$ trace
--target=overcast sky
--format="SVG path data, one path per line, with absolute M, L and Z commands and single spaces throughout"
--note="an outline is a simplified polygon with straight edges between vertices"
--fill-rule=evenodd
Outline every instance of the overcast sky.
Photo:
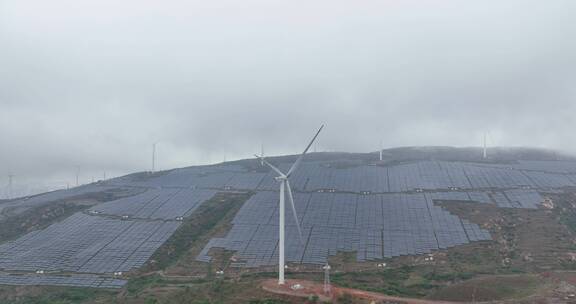
M 375 1 L 305 0 L 278 1 L 270 0 L 151 1 L 141 0 L 0 0 L 0 182 L 11 171 L 21 179 L 73 180 L 76 165 L 81 166 L 82 178 L 144 170 L 150 167 L 151 143 L 158 142 L 158 167 L 169 168 L 217 161 L 250 157 L 264 143 L 267 154 L 298 153 L 320 124 L 327 124 L 319 142 L 320 150 L 375 151 L 382 139 L 385 147 L 421 145 L 479 146 L 483 132 L 489 132 L 492 145 L 545 147 L 576 152 L 576 0 L 381 0 Z

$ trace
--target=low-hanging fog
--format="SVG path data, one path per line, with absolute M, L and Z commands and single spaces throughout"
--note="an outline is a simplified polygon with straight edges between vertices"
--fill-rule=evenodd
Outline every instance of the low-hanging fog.
M 318 144 L 320 150 L 355 151 L 375 151 L 383 140 L 384 147 L 423 145 L 478 146 L 484 133 L 489 132 L 489 144 L 503 146 L 533 146 L 576 152 L 576 13 L 575 0 L 495 0 L 473 1 L 449 0 L 312 1 L 228 0 L 199 1 L 25 0 L 0 0 L 0 188 L 6 186 L 8 173 L 15 174 L 15 184 L 73 185 L 78 165 L 81 183 L 101 178 L 105 171 L 109 176 L 150 169 L 152 143 L 158 142 L 158 168 L 162 169 L 249 157 L 264 145 L 267 154 L 298 153 L 320 124 L 327 124 Z

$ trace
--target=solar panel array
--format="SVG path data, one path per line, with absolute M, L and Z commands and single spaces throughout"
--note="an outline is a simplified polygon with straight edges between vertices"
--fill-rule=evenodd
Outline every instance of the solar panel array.
M 67 190 L 58 190 L 50 192 L 27 198 L 22 198 L 4 203 L 0 205 L 0 212 L 5 208 L 13 207 L 17 209 L 12 211 L 12 213 L 25 210 L 28 208 L 43 205 L 52 202 L 69 199 L 77 196 L 107 191 L 115 188 L 114 186 L 108 185 L 91 184 L 89 185 L 77 187 Z M 0 219 L 2 219 L 2 214 L 0 213 Z
M 361 165 L 347 168 L 335 169 L 325 162 L 305 162 L 291 178 L 293 189 L 300 191 L 313 191 L 334 189 L 341 192 L 371 192 L 375 193 L 410 192 L 417 189 L 430 190 L 448 190 L 454 188 L 471 190 L 476 189 L 503 189 L 523 187 L 538 189 L 552 189 L 567 186 L 576 186 L 576 162 L 564 162 L 560 165 L 555 162 L 521 162 L 511 165 L 503 165 L 425 160 L 391 166 L 373 166 Z M 274 173 L 249 172 L 236 165 L 223 165 L 219 166 L 195 167 L 170 171 L 165 175 L 143 180 L 117 179 L 110 183 L 118 185 L 137 185 L 147 187 L 172 187 L 256 190 L 276 190 L 277 186 L 273 179 Z M 280 163 L 278 167 L 286 171 L 291 164 Z
M 545 172 L 558 173 L 576 173 L 576 162 L 572 161 L 529 161 L 521 160 L 516 164 L 511 165 L 516 169 L 523 170 L 543 171 Z
M 242 166 L 226 164 L 224 165 L 200 166 L 170 170 L 164 174 L 160 174 L 159 176 L 153 175 L 152 178 L 144 176 L 135 177 L 130 175 L 110 180 L 107 182 L 108 184 L 146 187 L 195 187 L 218 188 L 223 188 L 233 175 L 246 173 Z
M 16 275 L 6 274 L 0 274 L 0 285 L 17 285 L 34 286 L 39 285 L 62 286 L 80 287 L 103 288 L 111 288 L 115 289 L 123 287 L 128 282 L 125 280 L 86 274 L 62 275 L 54 275 L 44 274 L 40 275 L 34 274 L 20 274 Z
M 454 216 L 434 202 L 441 200 L 451 200 L 494 205 L 504 208 L 537 208 L 543 199 L 539 191 L 556 191 L 565 186 L 576 186 L 576 162 L 522 162 L 504 165 L 424 160 L 390 166 L 359 165 L 336 169 L 328 162 L 305 162 L 291 178 L 297 210 L 302 227 L 302 238 L 298 237 L 294 219 L 287 212 L 287 261 L 300 263 L 323 264 L 327 258 L 340 252 L 355 252 L 359 262 L 405 255 L 422 254 L 475 241 L 491 240 L 489 233 L 475 224 Z M 222 248 L 234 251 L 239 259 L 235 266 L 253 267 L 277 264 L 278 222 L 278 188 L 273 172 L 265 173 L 247 170 L 239 165 L 217 165 L 177 169 L 157 175 L 140 174 L 112 179 L 101 185 L 91 185 L 47 194 L 29 199 L 0 204 L 0 208 L 18 206 L 33 206 L 86 193 L 108 190 L 119 187 L 138 189 L 139 194 L 94 206 L 85 212 L 80 212 L 43 230 L 29 233 L 15 240 L 0 245 L 0 270 L 32 273 L 38 270 L 49 272 L 71 272 L 91 274 L 86 276 L 28 275 L 0 275 L 0 284 L 36 284 L 105 287 L 122 286 L 122 282 L 101 275 L 120 271 L 125 272 L 142 266 L 150 257 L 178 228 L 182 217 L 189 216 L 205 201 L 219 191 L 235 190 L 251 190 L 257 193 L 243 205 L 233 220 L 231 229 L 225 237 L 211 239 L 197 258 L 201 261 L 210 261 L 210 248 Z M 291 164 L 280 163 L 278 167 L 286 171 Z
M 508 190 L 504 191 L 504 194 L 510 203 L 503 205 L 497 205 L 500 207 L 525 208 L 528 209 L 534 209 L 538 208 L 538 206 L 543 200 L 542 196 L 536 191 L 531 190 L 525 191 L 527 190 L 521 190 L 516 189 L 512 190 Z
M 190 215 L 200 204 L 214 195 L 217 192 L 213 190 L 195 189 L 165 188 L 160 189 L 151 189 L 138 195 L 133 196 L 97 205 L 91 208 L 90 211 L 108 215 L 124 216 L 128 216 L 132 218 L 151 219 L 173 219 Z
M 489 233 L 477 225 L 456 217 L 433 203 L 435 197 L 422 194 L 395 194 L 371 195 L 328 193 L 296 193 L 295 198 L 296 209 L 303 229 L 302 244 L 296 230 L 295 222 L 291 217 L 287 218 L 287 245 L 286 258 L 288 262 L 319 264 L 325 263 L 328 257 L 340 251 L 349 252 L 356 252 L 358 261 L 364 261 L 406 255 L 429 253 L 433 250 L 448 248 L 473 241 L 491 240 Z M 250 267 L 277 264 L 278 219 L 278 200 L 276 192 L 259 192 L 244 204 L 233 221 L 233 227 L 226 237 L 212 239 L 200 254 L 197 260 L 210 261 L 209 250 L 216 247 L 236 251 L 237 258 Z M 452 198 L 470 200 L 468 195 L 464 193 Z
M 15 240 L 0 245 L 0 269 L 15 271 L 51 271 L 97 273 L 111 273 L 119 271 L 129 271 L 144 264 L 159 246 L 168 239 L 179 226 L 179 222 L 173 221 L 140 221 L 122 220 L 76 213 L 62 222 L 54 224 L 43 230 L 29 233 Z
M 511 190 L 496 191 L 496 190 L 480 192 L 476 191 L 448 192 L 440 192 L 426 193 L 427 198 L 430 200 L 457 201 L 471 201 L 479 203 L 492 203 L 502 208 L 512 208 L 537 209 L 540 204 L 544 199 L 536 190 L 514 189 L 509 189 Z

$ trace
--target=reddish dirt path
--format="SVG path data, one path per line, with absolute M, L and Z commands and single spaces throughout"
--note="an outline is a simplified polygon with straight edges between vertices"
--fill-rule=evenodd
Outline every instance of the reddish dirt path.
M 405 304 L 454 304 L 459 302 L 438 301 L 417 299 L 394 297 L 372 292 L 369 292 L 355 289 L 332 287 L 332 295 L 330 296 L 324 294 L 323 289 L 323 285 L 312 281 L 296 280 L 287 280 L 285 285 L 278 285 L 277 280 L 273 279 L 270 279 L 263 282 L 261 286 L 265 290 L 273 293 L 297 297 L 307 298 L 313 295 L 317 295 L 321 301 L 331 301 L 343 294 L 349 294 L 355 298 L 378 301 L 387 301 Z M 301 289 L 294 289 L 291 287 L 297 284 L 301 285 Z

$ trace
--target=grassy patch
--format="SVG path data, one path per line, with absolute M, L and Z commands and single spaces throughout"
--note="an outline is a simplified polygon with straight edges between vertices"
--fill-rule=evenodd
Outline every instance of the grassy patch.
M 488 301 L 514 299 L 522 298 L 533 294 L 540 285 L 541 281 L 536 275 L 514 275 L 512 276 L 493 276 L 475 279 L 470 280 L 459 284 L 448 286 L 440 290 L 431 296 L 432 299 L 451 301 Z
M 397 296 L 420 297 L 426 296 L 430 290 L 435 290 L 438 286 L 428 278 L 420 274 L 414 267 L 404 266 L 405 267 L 387 269 L 379 271 L 353 272 L 339 273 L 332 275 L 332 282 L 339 286 L 377 292 L 389 295 Z
M 30 295 L 26 292 L 23 296 L 13 295 L 9 298 L 4 298 L 0 303 L 13 304 L 62 304 L 85 303 L 91 303 L 100 299 L 107 302 L 116 294 L 109 291 L 87 288 L 55 288 L 47 288 L 38 294 L 36 295 Z
M 126 286 L 126 290 L 128 294 L 133 295 L 137 294 L 142 291 L 146 288 L 152 286 L 158 286 L 162 284 L 163 280 L 159 275 L 155 274 L 154 275 L 142 276 L 130 279 Z
M 180 258 L 186 254 L 191 247 L 192 247 L 223 220 L 228 213 L 239 208 L 251 195 L 251 193 L 219 193 L 209 200 L 203 203 L 189 218 L 185 220 L 177 231 L 171 236 L 169 240 L 158 249 L 152 257 L 152 262 L 148 266 L 153 270 L 164 269 L 173 264 L 179 261 Z
M 291 302 L 283 301 L 285 300 L 271 299 L 264 299 L 262 300 L 252 300 L 248 303 L 251 304 L 288 304 Z
M 187 286 L 164 297 L 156 299 L 156 303 L 161 304 L 183 303 L 204 304 L 244 303 L 265 304 L 282 304 L 295 303 L 290 301 L 286 301 L 283 297 L 270 294 L 264 291 L 258 287 L 259 281 L 248 280 L 246 281 L 233 281 L 221 279 L 216 279 L 209 282 Z

